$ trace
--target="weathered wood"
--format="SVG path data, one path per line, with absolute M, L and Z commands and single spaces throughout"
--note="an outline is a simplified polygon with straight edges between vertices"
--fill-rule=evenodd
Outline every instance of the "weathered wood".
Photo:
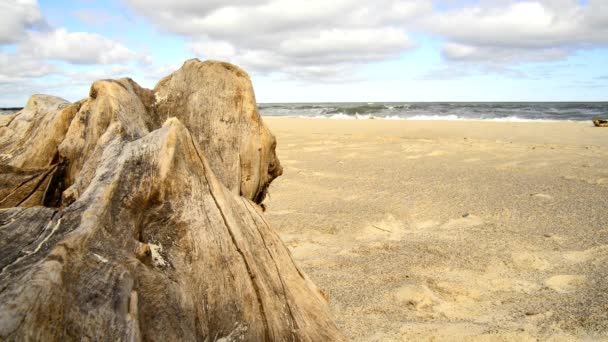
M 282 172 L 274 151 L 275 141 L 258 114 L 249 78 L 241 69 L 225 63 L 191 60 L 175 73 L 162 80 L 153 91 L 141 88 L 130 79 L 97 81 L 93 84 L 89 98 L 75 104 L 29 109 L 37 122 L 58 123 L 51 127 L 68 127 L 48 138 L 54 145 L 45 155 L 18 148 L 9 143 L 0 146 L 0 153 L 11 153 L 0 169 L 0 196 L 5 199 L 0 210 L 0 339 L 5 340 L 204 340 L 338 341 L 343 339 L 332 320 L 324 296 L 295 264 L 283 243 L 265 219 L 259 207 L 269 183 Z M 13 126 L 28 107 L 7 124 L 16 145 L 50 125 L 33 123 L 26 129 Z M 36 159 L 25 162 L 22 155 L 36 155 Z
M 593 122 L 596 127 L 608 127 L 608 119 L 594 119 Z
M 231 64 L 211 61 L 202 63 L 196 60 L 189 60 L 179 70 L 161 80 L 154 89 L 156 100 L 156 111 L 161 118 L 176 117 L 188 127 L 194 138 L 205 150 L 209 162 L 217 177 L 232 191 L 258 203 L 263 202 L 269 183 L 282 174 L 282 169 L 275 153 L 276 140 L 263 123 L 257 109 L 254 93 L 249 77 L 243 70 Z

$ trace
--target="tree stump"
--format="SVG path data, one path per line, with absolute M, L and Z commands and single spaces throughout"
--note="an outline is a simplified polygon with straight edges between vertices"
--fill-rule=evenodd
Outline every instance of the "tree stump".
M 96 81 L 87 99 L 72 104 L 58 98 L 34 95 L 23 110 L 0 125 L 0 294 L 0 340 L 34 340 L 57 341 L 72 340 L 241 341 L 343 341 L 330 315 L 325 297 L 293 261 L 290 254 L 259 209 L 270 183 L 283 172 L 275 153 L 276 141 L 258 114 L 249 75 L 237 67 L 223 62 L 189 60 L 177 71 L 160 81 L 153 90 L 144 89 L 129 79 Z

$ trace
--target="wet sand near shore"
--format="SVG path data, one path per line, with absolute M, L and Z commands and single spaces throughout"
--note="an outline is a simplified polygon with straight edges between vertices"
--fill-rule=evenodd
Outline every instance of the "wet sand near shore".
M 345 335 L 355 341 L 448 340 L 561 341 L 608 338 L 608 129 L 596 128 L 590 123 L 526 123 L 446 121 L 326 120 L 279 118 L 263 118 L 278 139 L 277 152 L 286 172 L 271 185 L 267 206 L 267 217 L 291 251 L 296 261 L 328 296 L 335 319 Z

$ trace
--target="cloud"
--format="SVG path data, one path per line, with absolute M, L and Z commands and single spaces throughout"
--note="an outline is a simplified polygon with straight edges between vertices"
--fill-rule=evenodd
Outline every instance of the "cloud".
M 18 44 L 16 52 L 0 52 L 0 83 L 3 87 L 0 93 L 6 94 L 27 93 L 44 90 L 57 90 L 61 88 L 88 84 L 97 79 L 123 76 L 131 74 L 131 69 L 127 64 L 132 61 L 146 61 L 147 56 L 141 56 L 117 43 L 92 33 L 72 33 L 62 29 L 46 32 L 28 32 L 26 38 Z M 77 72 L 73 72 L 56 61 L 87 65 L 89 69 Z M 110 65 L 104 68 L 91 68 L 97 65 Z
M 88 86 L 94 80 L 103 78 L 124 76 L 132 73 L 131 65 L 136 64 L 142 66 L 150 63 L 150 57 L 136 52 L 121 44 L 96 33 L 84 32 L 71 32 L 64 28 L 53 28 L 48 25 L 40 10 L 37 1 L 27 0 L 5 0 L 0 3 L 0 19 L 3 23 L 0 27 L 0 103 L 16 105 L 23 102 L 28 94 L 42 92 L 64 92 Z M 74 65 L 84 65 L 84 67 L 66 67 L 66 63 Z
M 19 47 L 21 52 L 28 55 L 46 59 L 60 60 L 75 64 L 103 64 L 124 63 L 143 58 L 128 48 L 116 42 L 94 33 L 82 32 L 69 32 L 63 28 L 48 32 L 29 32 L 27 38 L 20 43 Z
M 447 41 L 443 49 L 443 55 L 450 61 L 468 61 L 477 63 L 511 65 L 521 63 L 549 61 L 563 59 L 577 51 L 608 44 L 608 11 L 603 0 L 590 0 L 585 4 L 577 0 L 542 0 L 512 1 L 481 1 L 477 4 L 443 11 L 438 11 L 420 21 L 421 27 Z
M 506 66 L 516 64 L 521 61 L 532 62 L 544 62 L 561 60 L 568 56 L 571 52 L 567 49 L 547 47 L 547 48 L 530 49 L 523 47 L 511 47 L 507 48 L 490 46 L 469 45 L 454 43 L 448 43 L 443 46 L 442 52 L 443 56 L 452 61 L 469 61 L 488 65 L 501 66 Z
M 102 79 L 116 79 L 130 76 L 133 72 L 133 68 L 127 65 L 116 65 L 112 66 L 107 66 L 91 68 L 85 71 L 76 72 L 72 71 L 64 71 L 62 74 L 67 80 L 60 84 L 54 86 L 75 85 L 83 85 L 87 86 L 93 83 L 94 81 Z
M 158 0 L 127 0 L 134 9 L 150 19 L 161 29 L 186 37 L 191 51 L 201 57 L 231 61 L 257 73 L 284 73 L 290 77 L 321 80 L 340 79 L 368 64 L 397 58 L 417 46 L 408 33 L 416 32 L 417 36 L 432 36 L 444 43 L 440 54 L 451 68 L 461 68 L 454 74 L 464 75 L 477 72 L 498 72 L 521 76 L 513 67 L 527 63 L 539 63 L 563 60 L 581 50 L 608 45 L 608 7 L 599 0 L 481 0 L 477 1 L 431 0 L 412 1 L 404 0 L 379 0 L 372 3 L 361 0 L 350 0 L 293 2 L 288 0 L 210 1 L 179 0 L 170 2 Z M 445 71 L 432 71 L 438 76 Z
M 71 13 L 71 15 L 78 19 L 82 23 L 90 27 L 103 28 L 111 25 L 113 29 L 128 29 L 129 25 L 133 25 L 133 22 L 128 17 L 123 14 L 114 14 L 102 8 L 94 8 L 90 9 L 80 9 Z
M 360 0 L 348 0 L 295 2 L 287 0 L 221 1 L 204 2 L 183 0 L 169 2 L 165 1 L 129 0 L 132 7 L 147 17 L 164 30 L 187 37 L 191 51 L 202 58 L 229 60 L 257 73 L 281 73 L 294 78 L 309 80 L 334 80 L 343 79 L 346 73 L 353 73 L 368 63 L 394 59 L 416 46 L 406 32 L 406 24 L 412 21 L 416 16 L 431 10 L 431 0 L 414 1 L 378 0 L 372 3 Z
M 457 78 L 494 73 L 498 73 L 515 78 L 534 78 L 534 76 L 522 71 L 521 66 L 533 64 L 562 61 L 580 51 L 604 47 L 608 46 L 608 8 L 601 4 L 605 0 L 589 0 L 585 2 L 573 0 L 482 0 L 475 2 L 455 2 L 446 0 L 441 6 L 437 6 L 432 13 L 417 20 L 417 29 L 432 35 L 443 42 L 441 54 L 445 63 L 437 69 L 427 72 L 422 79 L 443 79 L 453 74 Z
M 45 26 L 45 22 L 37 3 L 35 0 L 3 0 L 0 4 L 0 45 L 5 44 L 13 43 L 18 41 L 26 34 L 27 30 Z
M 39 60 L 16 55 L 15 54 L 1 53 L 0 51 L 0 83 L 16 82 L 28 78 L 35 78 L 48 75 L 56 71 L 56 68 Z

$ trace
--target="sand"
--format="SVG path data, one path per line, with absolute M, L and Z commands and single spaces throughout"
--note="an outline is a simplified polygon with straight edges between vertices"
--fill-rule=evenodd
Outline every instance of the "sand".
M 436 121 L 331 120 L 264 118 L 278 140 L 278 153 L 286 173 L 272 184 L 267 202 L 267 217 L 290 249 L 296 261 L 328 296 L 337 323 L 346 336 L 355 341 L 446 340 L 510 341 L 608 339 L 608 129 L 593 127 L 592 123 L 521 123 Z

